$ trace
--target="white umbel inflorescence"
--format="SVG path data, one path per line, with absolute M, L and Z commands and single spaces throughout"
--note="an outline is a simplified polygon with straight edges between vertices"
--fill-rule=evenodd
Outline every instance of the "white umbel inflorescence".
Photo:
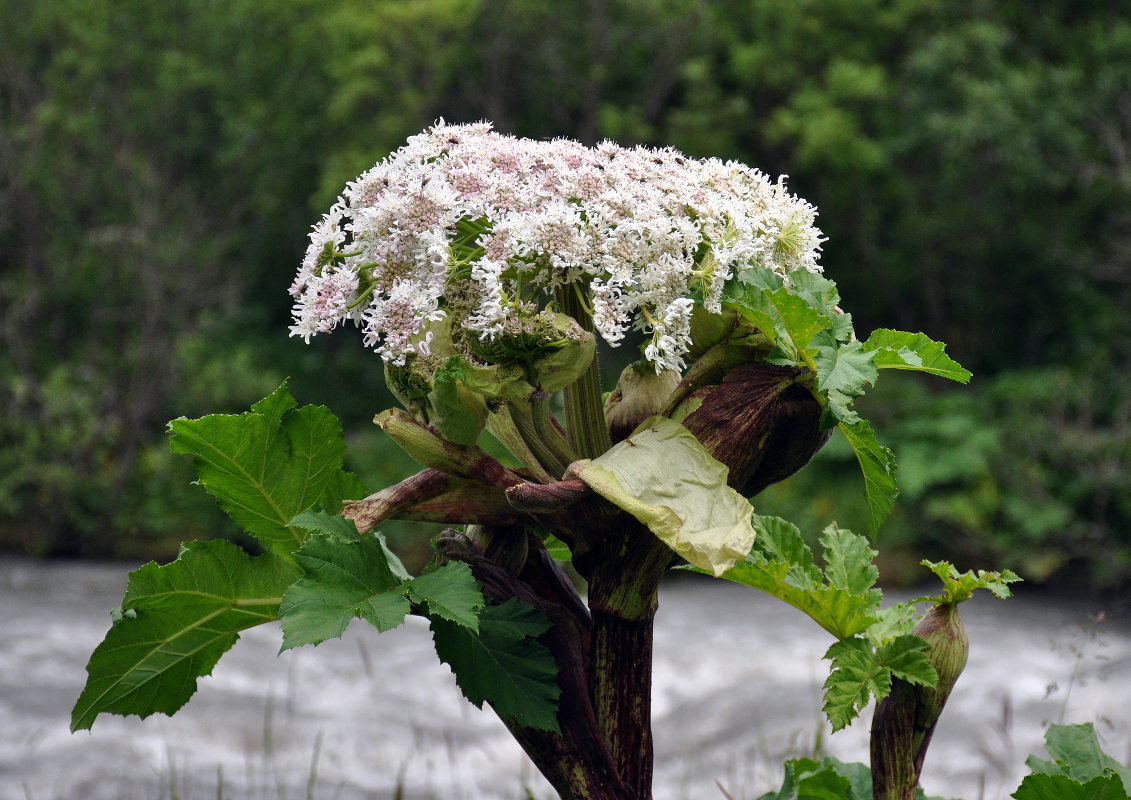
M 570 140 L 537 141 L 500 135 L 487 123 L 447 125 L 442 120 L 352 182 L 310 234 L 310 247 L 290 291 L 295 300 L 292 334 L 308 338 L 350 320 L 363 329 L 365 341 L 387 361 L 398 365 L 422 346 L 416 335 L 425 321 L 441 319 L 446 312 L 445 296 L 458 282 L 478 300 L 478 308 L 462 317 L 460 324 L 486 339 L 498 334 L 509 315 L 526 313 L 558 286 L 576 283 L 588 290 L 596 330 L 614 346 L 634 327 L 650 338 L 644 353 L 660 369 L 681 369 L 689 346 L 691 313 L 696 301 L 717 314 L 724 285 L 737 268 L 765 266 L 784 276 L 801 269 L 817 272 L 822 235 L 815 225 L 816 209 L 758 171 L 734 161 L 689 159 L 673 149 L 625 148 L 607 141 L 591 149 Z

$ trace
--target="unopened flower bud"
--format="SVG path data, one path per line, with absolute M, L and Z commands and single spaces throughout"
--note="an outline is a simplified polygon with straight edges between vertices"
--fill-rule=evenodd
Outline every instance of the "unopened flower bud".
M 913 633 L 928 642 L 927 655 L 939 678 L 935 687 L 912 684 L 899 678 L 893 678 L 890 694 L 877 704 L 873 719 L 871 735 L 871 758 L 876 800 L 913 800 L 927 750 L 937 723 L 950 693 L 967 662 L 969 642 L 955 603 L 933 605 L 916 624 Z
M 562 313 L 544 310 L 536 314 L 517 314 L 510 317 L 497 330 L 486 336 L 464 334 L 464 342 L 471 355 L 489 365 L 504 367 L 516 365 L 523 367 L 528 384 L 548 392 L 557 391 L 574 382 L 589 366 L 595 354 L 595 336 L 582 328 L 572 317 Z
M 684 401 L 673 416 L 691 431 L 712 456 L 730 469 L 729 484 L 744 496 L 749 497 L 799 471 L 828 440 L 831 432 L 820 428 L 821 407 L 808 390 L 796 382 L 803 373 L 795 368 L 750 361 L 731 369 L 719 386 L 700 388 Z
M 690 344 L 686 359 L 690 362 L 697 360 L 705 351 L 724 340 L 734 331 L 737 319 L 737 314 L 733 309 L 725 308 L 719 313 L 712 313 L 702 306 L 697 304 L 692 312 L 690 320 Z
M 956 604 L 933 605 L 916 624 L 913 633 L 928 642 L 928 656 L 939 677 L 938 684 L 932 689 L 925 689 L 934 699 L 929 705 L 936 707 L 940 713 L 949 694 L 967 662 L 969 650 L 969 641 Z
M 679 373 L 673 370 L 665 370 L 657 374 L 651 366 L 631 364 L 623 370 L 616 386 L 605 402 L 604 411 L 613 443 L 621 441 L 646 419 L 659 413 L 664 407 L 680 379 Z

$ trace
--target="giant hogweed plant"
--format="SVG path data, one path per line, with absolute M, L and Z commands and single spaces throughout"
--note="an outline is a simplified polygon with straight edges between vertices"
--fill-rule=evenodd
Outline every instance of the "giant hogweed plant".
M 895 460 L 852 406 L 883 369 L 914 370 L 965 383 L 971 375 L 924 334 L 882 329 L 861 340 L 818 262 L 821 241 L 813 207 L 751 168 L 732 162 L 690 159 L 675 151 L 515 139 L 482 124 L 454 126 L 441 121 L 351 183 L 311 233 L 311 244 L 290 290 L 295 302 L 292 334 L 306 338 L 352 323 L 382 360 L 388 385 L 403 406 L 379 412 L 374 422 L 423 467 L 417 474 L 373 494 L 341 466 L 345 445 L 339 422 L 325 407 L 298 407 L 285 384 L 243 414 L 174 420 L 169 426 L 172 448 L 193 458 L 201 484 L 264 551 L 254 556 L 225 541 L 187 542 L 174 562 L 133 571 L 112 626 L 89 660 L 88 681 L 73 711 L 72 729 L 90 728 L 98 714 L 174 714 L 245 628 L 280 620 L 283 650 L 340 636 L 356 616 L 385 632 L 414 614 L 429 620 L 437 652 L 470 702 L 490 705 L 562 798 L 650 798 L 653 760 L 650 714 L 652 632 L 661 578 L 672 567 L 696 570 L 767 592 L 807 613 L 832 636 L 823 707 L 835 731 L 877 699 L 872 758 L 875 797 L 912 798 L 932 730 L 965 657 L 966 643 L 955 608 L 976 587 L 1007 596 L 1011 573 L 960 574 L 947 564 L 931 565 L 947 588 L 918 616 L 913 602 L 883 607 L 869 539 L 830 524 L 818 560 L 789 521 L 755 514 L 747 498 L 798 471 L 836 430 L 858 454 L 873 537 L 896 499 Z M 391 518 L 446 523 L 428 568 L 410 576 L 376 528 Z M 595 338 L 617 346 L 631 329 L 642 334 L 641 355 L 606 398 L 600 390 Z M 502 463 L 479 446 L 489 433 L 513 456 Z M 587 584 L 581 595 L 556 559 L 568 560 Z M 564 398 L 564 423 L 551 413 L 551 397 Z

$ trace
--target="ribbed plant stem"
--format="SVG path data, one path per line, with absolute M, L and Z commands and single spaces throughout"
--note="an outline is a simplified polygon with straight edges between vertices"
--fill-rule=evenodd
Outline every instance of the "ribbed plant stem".
M 542 469 L 554 479 L 560 479 L 572 459 L 566 460 L 561 459 L 547 440 L 540 434 L 532 416 L 536 410 L 532 408 L 529 416 L 524 409 L 511 404 L 512 419 L 519 434 L 529 450 L 537 460 Z
M 581 458 L 594 458 L 602 454 L 612 446 L 603 411 L 598 359 L 594 356 L 587 370 L 574 382 L 565 388 L 564 395 L 567 428 L 572 448 Z M 574 319 L 587 331 L 594 331 L 592 316 L 576 292 L 585 290 L 578 289 L 576 284 L 567 284 L 556 289 L 555 297 L 561 311 Z
M 539 437 L 554 454 L 558 463 L 562 463 L 566 466 L 579 458 L 562 435 L 559 428 L 553 424 L 549 405 L 550 397 L 548 393 L 539 390 L 531 397 L 531 417 L 536 431 Z M 565 472 L 563 468 L 558 474 L 558 478 Z
M 593 622 L 590 678 L 598 723 L 622 778 L 638 800 L 650 799 L 653 768 L 653 745 L 651 727 L 651 687 L 653 644 L 653 621 L 657 606 L 659 581 L 672 557 L 667 547 L 641 525 L 627 525 L 620 533 L 603 542 L 606 557 L 596 560 L 589 586 L 588 601 Z

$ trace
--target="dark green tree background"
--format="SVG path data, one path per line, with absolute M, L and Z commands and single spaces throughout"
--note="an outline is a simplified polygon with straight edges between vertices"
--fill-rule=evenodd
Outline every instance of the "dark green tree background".
M 828 240 L 823 261 L 862 331 L 883 325 L 925 331 L 976 373 L 972 388 L 951 392 L 929 383 L 878 396 L 868 412 L 902 464 L 903 502 L 880 538 L 892 555 L 884 576 L 899 580 L 900 553 L 1014 568 L 1028 578 L 1118 588 L 1131 580 L 1131 263 L 1131 15 L 1121 3 L 907 0 L 572 0 L 429 0 L 154 3 L 143 0 L 0 0 L 0 226 L 0 541 L 9 548 L 44 554 L 127 556 L 160 554 L 181 539 L 226 529 L 165 443 L 164 424 L 170 417 L 244 408 L 289 375 L 301 400 L 327 403 L 353 428 L 353 464 L 375 488 L 405 467 L 366 427 L 373 412 L 387 406 L 378 361 L 347 334 L 306 346 L 286 338 L 289 283 L 312 223 L 348 180 L 440 116 L 455 122 L 487 118 L 509 134 L 677 146 L 691 155 L 735 158 L 789 178 L 792 189 L 818 206 Z M 845 455 L 833 446 L 803 474 L 762 496 L 762 510 L 796 515 L 819 531 L 830 517 L 857 527 L 862 504 Z

